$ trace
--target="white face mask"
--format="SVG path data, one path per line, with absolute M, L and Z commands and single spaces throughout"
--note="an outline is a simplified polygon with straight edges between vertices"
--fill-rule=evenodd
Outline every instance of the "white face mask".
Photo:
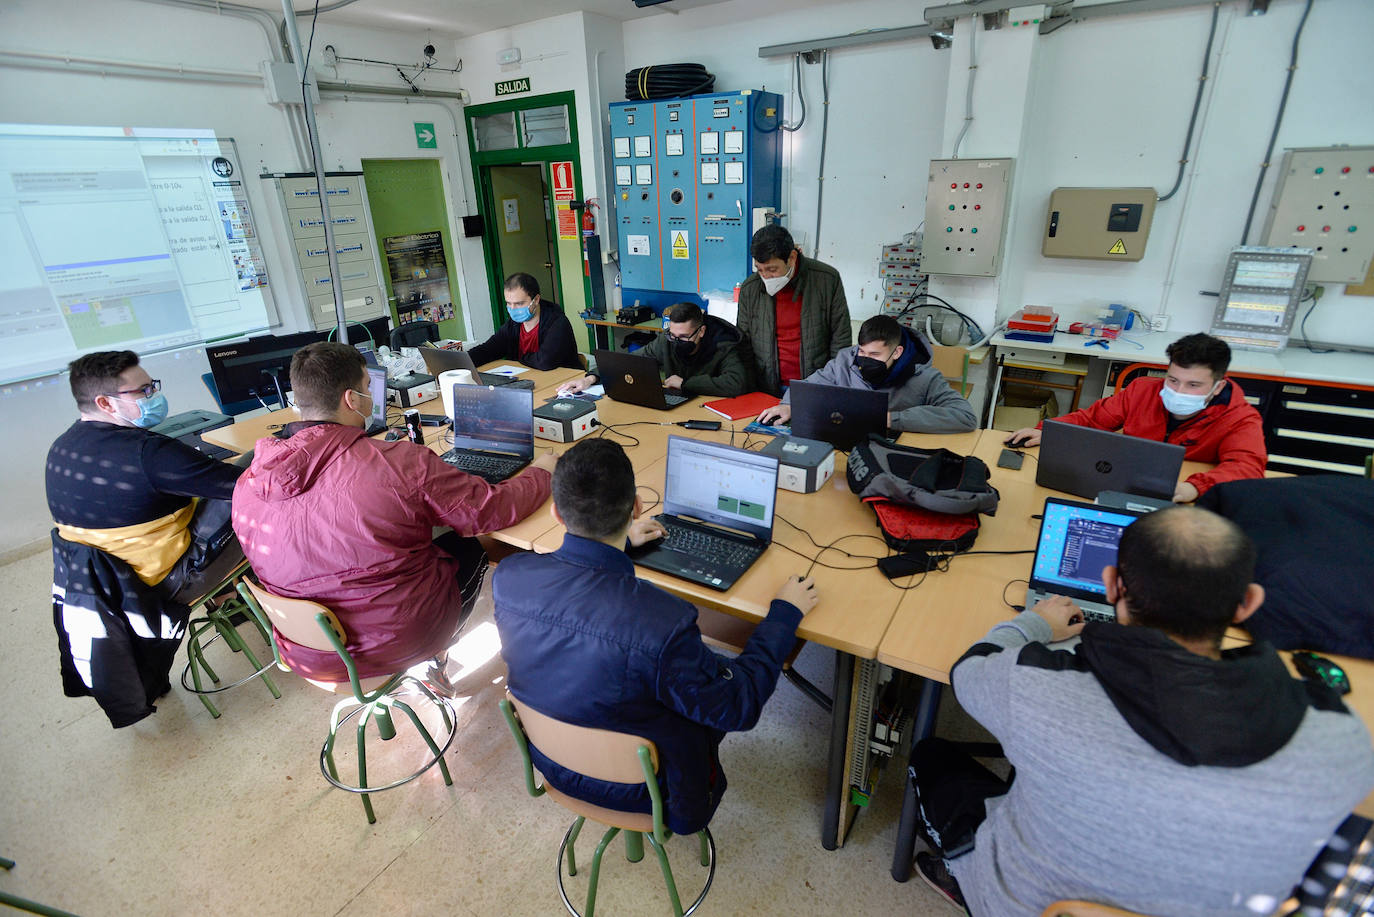
M 1161 388 L 1160 396 L 1167 412 L 1180 417 L 1186 417 L 1195 414 L 1204 408 L 1211 393 L 1205 394 L 1186 394 L 1173 390 L 1166 385 Z
M 793 270 L 789 267 L 787 273 L 779 277 L 767 278 L 760 277 L 768 295 L 774 296 L 786 286 L 793 276 Z

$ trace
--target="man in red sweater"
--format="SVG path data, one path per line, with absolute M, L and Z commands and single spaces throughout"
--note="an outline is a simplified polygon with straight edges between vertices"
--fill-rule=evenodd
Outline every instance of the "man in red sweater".
M 1118 393 L 1055 420 L 1185 446 L 1185 460 L 1215 464 L 1211 470 L 1195 473 L 1177 485 L 1173 499 L 1179 503 L 1190 503 L 1214 485 L 1231 480 L 1263 477 L 1267 456 L 1260 414 L 1245 400 L 1241 386 L 1224 377 L 1230 361 L 1230 348 L 1223 340 L 1197 332 L 1176 340 L 1166 350 L 1170 362 L 1164 378 L 1138 378 Z M 1005 441 L 1011 446 L 1034 446 L 1040 444 L 1040 425 L 1015 431 Z

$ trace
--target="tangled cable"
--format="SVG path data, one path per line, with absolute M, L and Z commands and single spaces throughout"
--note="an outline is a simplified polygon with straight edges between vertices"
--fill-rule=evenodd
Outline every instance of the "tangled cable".
M 641 67 L 628 71 L 625 76 L 625 91 L 627 100 L 637 101 L 688 96 L 699 93 L 708 93 L 713 90 L 715 77 L 699 63 L 679 63 Z

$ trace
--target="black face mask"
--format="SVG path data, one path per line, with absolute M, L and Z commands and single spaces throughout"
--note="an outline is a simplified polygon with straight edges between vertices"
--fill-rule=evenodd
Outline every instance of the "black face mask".
M 697 341 L 689 341 L 675 340 L 671 343 L 678 358 L 684 360 L 688 360 L 693 356 L 697 346 Z
M 854 364 L 863 380 L 868 384 L 875 387 L 881 384 L 885 379 L 889 371 L 889 367 L 884 361 L 856 354 Z

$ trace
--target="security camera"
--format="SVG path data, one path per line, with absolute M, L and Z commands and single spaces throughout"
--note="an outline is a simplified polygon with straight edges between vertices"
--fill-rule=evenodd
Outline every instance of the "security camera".
M 436 49 L 434 45 L 430 44 L 426 44 L 423 49 L 423 53 L 426 58 L 433 58 L 436 53 Z

